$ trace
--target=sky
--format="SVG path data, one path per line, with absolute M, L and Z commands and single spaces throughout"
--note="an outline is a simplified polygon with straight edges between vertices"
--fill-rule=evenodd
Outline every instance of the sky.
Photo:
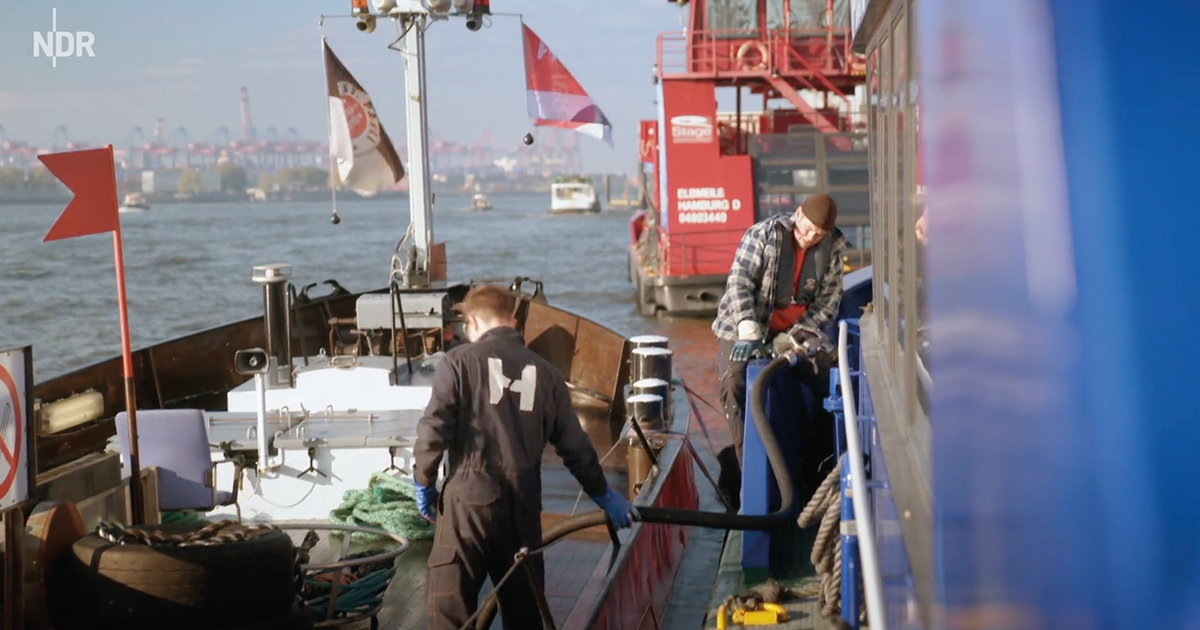
M 327 137 L 321 35 L 372 97 L 387 132 L 399 143 L 404 138 L 403 63 L 399 54 L 385 48 L 396 37 L 393 25 L 381 23 L 373 34 L 359 33 L 351 19 L 326 19 L 320 27 L 320 16 L 348 15 L 351 0 L 164 0 L 157 2 L 126 0 L 0 1 L 0 124 L 6 137 L 48 147 L 61 124 L 71 140 L 127 147 L 137 126 L 149 137 L 159 117 L 168 140 L 183 126 L 192 142 L 213 142 L 222 126 L 232 138 L 240 137 L 239 87 L 249 88 L 252 121 L 261 136 L 271 126 L 281 135 L 293 126 L 302 138 L 323 140 Z M 632 172 L 636 169 L 638 120 L 655 117 L 655 88 L 651 81 L 658 33 L 681 30 L 681 8 L 667 0 L 492 0 L 492 12 L 519 14 L 565 64 L 613 124 L 614 149 L 592 138 L 579 138 L 587 171 Z M 434 139 L 471 144 L 486 131 L 497 144 L 516 146 L 528 129 L 520 23 L 516 16 L 495 15 L 490 26 L 472 34 L 460 20 L 438 23 L 427 33 L 427 77 L 430 132 Z M 91 31 L 95 57 L 60 57 L 55 68 L 48 57 L 34 57 L 34 31 L 50 31 L 52 8 L 56 8 L 58 31 Z

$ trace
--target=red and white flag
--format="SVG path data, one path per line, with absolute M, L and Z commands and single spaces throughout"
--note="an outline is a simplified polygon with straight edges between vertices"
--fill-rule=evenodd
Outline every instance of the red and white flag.
M 536 34 L 522 22 L 527 90 L 527 103 L 529 115 L 537 126 L 547 126 L 571 129 L 600 140 L 612 147 L 611 124 L 574 77 Z
M 334 186 L 343 185 L 364 196 L 370 196 L 399 182 L 405 173 L 400 160 L 380 121 L 369 95 L 342 64 L 323 39 L 329 106 L 330 154 L 336 165 L 334 172 Z

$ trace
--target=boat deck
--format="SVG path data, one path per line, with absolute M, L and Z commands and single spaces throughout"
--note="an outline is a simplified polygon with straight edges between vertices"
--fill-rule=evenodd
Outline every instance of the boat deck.
M 741 569 L 741 533 L 693 528 L 663 616 L 659 624 L 643 626 L 663 630 L 695 630 L 716 628 L 716 608 L 729 594 L 742 593 L 765 580 L 765 575 Z M 706 402 L 698 402 L 696 410 L 701 418 L 694 418 L 688 428 L 700 460 L 715 477 L 720 468 L 712 449 L 719 449 L 730 442 L 729 431 L 723 413 L 719 412 L 718 381 L 712 358 L 716 352 L 716 341 L 708 328 L 709 320 L 678 320 L 671 323 L 672 330 L 666 333 L 677 347 L 686 344 L 687 351 L 676 354 L 674 367 L 693 392 Z M 786 542 L 777 549 L 776 566 L 785 566 L 774 577 L 781 585 L 798 592 L 814 592 L 819 583 L 809 558 L 814 531 L 792 527 L 785 538 Z M 781 630 L 831 630 L 840 626 L 820 616 L 816 595 L 782 602 L 789 614 L 789 621 L 769 627 Z M 723 509 L 712 487 L 698 474 L 697 481 L 701 510 L 719 511 Z M 702 431 L 706 428 L 712 441 L 711 448 Z
M 561 626 L 567 619 L 579 599 L 579 595 L 599 564 L 610 556 L 612 546 L 606 529 L 590 528 L 560 540 L 544 553 L 546 576 L 545 593 L 557 626 Z M 426 560 L 432 546 L 432 540 L 412 541 L 410 548 L 397 559 L 397 572 L 384 595 L 383 607 L 378 615 L 379 627 L 385 630 L 422 630 L 426 628 L 425 605 L 427 582 Z M 543 467 L 543 527 L 571 514 L 580 486 L 555 457 Z M 313 563 L 335 559 L 340 549 L 340 539 L 333 539 L 338 544 L 332 545 L 329 536 L 322 535 L 320 543 L 310 551 Z M 610 485 L 620 490 L 626 486 L 627 478 L 622 468 L 605 466 Z M 579 504 L 578 512 L 597 509 L 588 498 L 584 497 Z M 492 589 L 490 580 L 486 580 L 478 602 L 483 602 Z M 353 628 L 368 628 L 368 621 L 364 621 L 344 627 Z M 304 531 L 291 531 L 297 544 L 303 537 Z M 498 614 L 491 627 L 495 630 L 503 628 Z M 609 460 L 618 459 L 619 451 Z

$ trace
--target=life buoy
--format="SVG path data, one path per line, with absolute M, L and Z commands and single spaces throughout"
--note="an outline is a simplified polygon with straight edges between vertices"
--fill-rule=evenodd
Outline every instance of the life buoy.
M 736 54 L 736 59 L 741 70 L 759 69 L 767 70 L 770 64 L 770 53 L 766 45 L 760 41 L 747 41 L 741 45 Z M 746 59 L 747 53 L 752 49 L 757 51 L 761 59 L 759 63 L 754 65 L 747 65 Z

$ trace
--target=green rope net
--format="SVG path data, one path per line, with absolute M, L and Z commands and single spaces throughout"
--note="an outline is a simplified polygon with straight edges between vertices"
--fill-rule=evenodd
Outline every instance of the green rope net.
M 415 490 L 410 480 L 397 478 L 383 472 L 372 473 L 367 490 L 351 490 L 344 493 L 342 505 L 331 511 L 329 519 L 332 524 L 377 527 L 405 537 L 410 540 L 432 539 L 435 526 L 420 515 L 416 505 Z M 377 540 L 377 536 L 355 532 L 352 536 L 352 540 L 360 541 Z

